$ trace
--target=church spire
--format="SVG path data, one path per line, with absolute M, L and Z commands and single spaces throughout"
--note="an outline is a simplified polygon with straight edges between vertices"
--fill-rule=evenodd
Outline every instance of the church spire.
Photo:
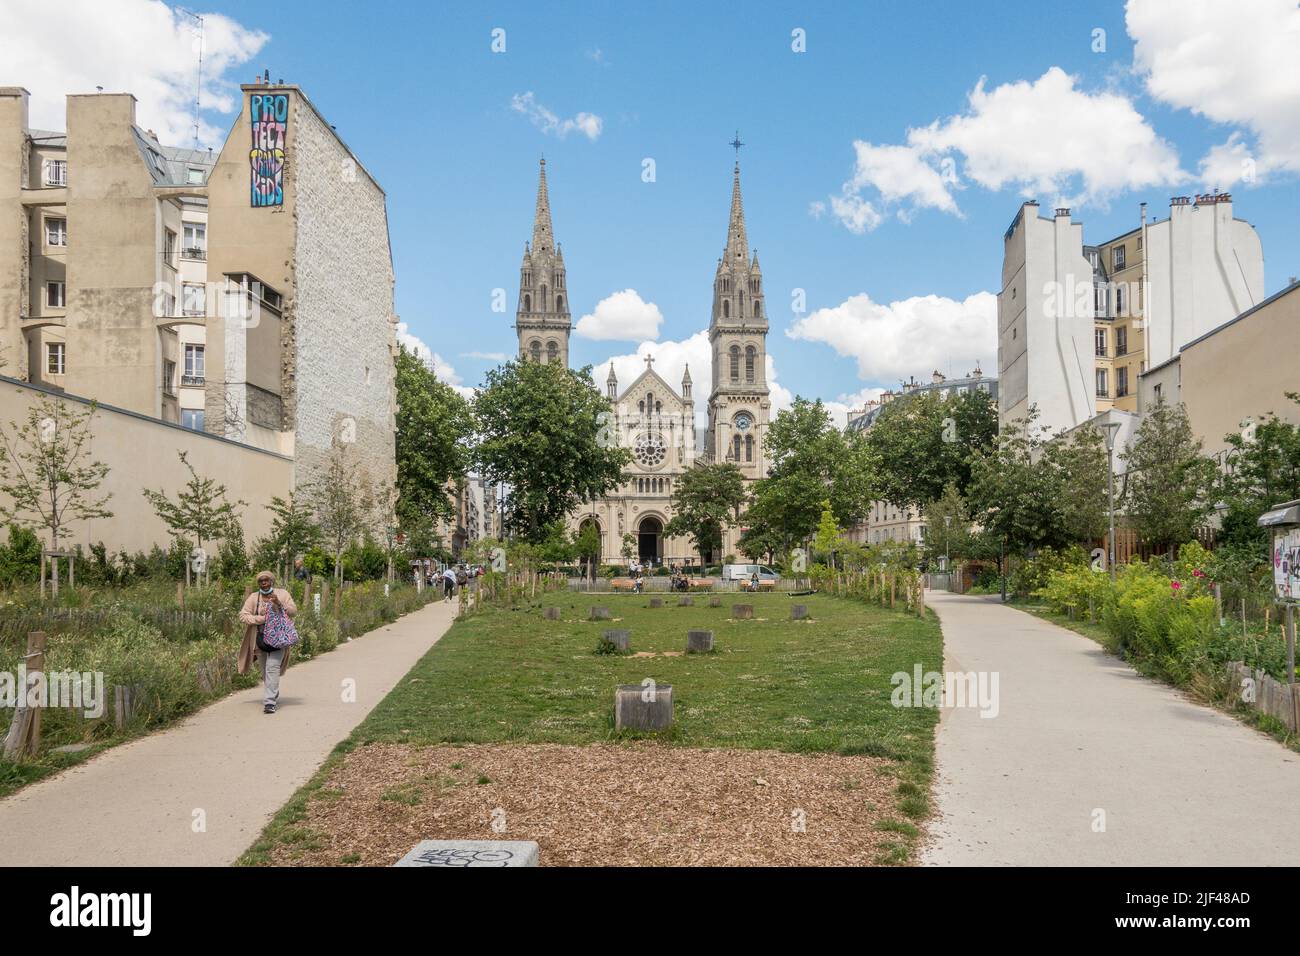
M 532 244 L 532 248 L 534 252 L 542 251 L 549 252 L 553 250 L 553 233 L 546 176 L 546 164 L 543 156 L 540 161 L 539 181 L 536 204 Z
M 735 262 L 746 263 L 748 259 L 748 248 L 741 191 L 739 163 L 737 159 L 733 175 L 733 185 L 726 251 L 724 261 L 729 264 Z

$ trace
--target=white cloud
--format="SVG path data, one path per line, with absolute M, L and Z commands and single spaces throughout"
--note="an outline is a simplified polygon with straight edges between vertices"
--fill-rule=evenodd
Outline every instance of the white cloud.
M 1152 96 L 1172 106 L 1187 109 L 1212 121 L 1248 128 L 1257 140 L 1257 156 L 1247 156 L 1244 145 L 1233 139 L 1212 149 L 1201 165 L 1202 175 L 1215 178 L 1206 185 L 1230 186 L 1233 181 L 1275 171 L 1300 172 L 1300 10 L 1294 0 L 1243 0 L 1230 4 L 1209 0 L 1128 0 L 1125 25 L 1134 42 L 1134 65 Z M 1248 158 L 1254 159 L 1254 167 L 1241 165 Z
M 511 109 L 528 117 L 531 122 L 545 134 L 554 134 L 559 138 L 563 139 L 573 132 L 578 132 L 594 142 L 600 135 L 603 127 L 603 121 L 600 116 L 586 112 L 580 112 L 571 118 L 562 119 L 550 109 L 537 102 L 533 92 L 529 91 L 522 94 L 515 94 L 511 101 Z
M 47 0 L 5 0 L 0 6 L 0 68 L 4 73 L 3 82 L 24 86 L 31 92 L 30 121 L 34 128 L 64 130 L 67 93 L 94 93 L 98 85 L 108 92 L 129 92 L 136 96 L 138 124 L 156 131 L 162 143 L 189 147 L 194 141 L 192 113 L 197 75 L 197 37 L 195 21 L 158 0 L 61 0 L 55 17 Z M 269 36 L 220 14 L 204 13 L 202 104 L 206 113 L 232 114 L 239 105 L 237 84 L 242 78 L 228 76 L 231 70 L 248 62 L 267 43 Z M 214 125 L 200 117 L 199 143 L 216 147 L 224 141 L 229 122 Z
M 461 385 L 462 379 L 451 364 L 438 353 L 429 348 L 419 337 L 410 332 L 408 324 L 404 322 L 399 322 L 396 329 L 397 340 L 430 368 L 437 379 L 449 385 L 466 398 L 473 398 L 475 389 Z
M 953 192 L 961 187 L 961 175 L 990 191 L 1013 186 L 1024 196 L 1042 196 L 1051 205 L 1102 204 L 1121 191 L 1186 180 L 1175 149 L 1154 130 L 1126 96 L 1108 91 L 1092 93 L 1076 88 L 1076 78 L 1053 66 L 1035 81 L 1013 81 L 988 90 L 982 77 L 968 96 L 968 110 L 908 131 L 906 145 L 879 145 L 856 140 L 854 173 L 830 203 L 835 216 L 851 231 L 859 234 L 875 228 L 892 209 L 905 222 L 917 209 L 930 208 L 960 216 L 961 212 Z
M 664 318 L 656 303 L 643 301 L 634 289 L 627 289 L 614 293 L 599 302 L 591 314 L 583 315 L 574 328 L 579 336 L 594 340 L 636 341 L 657 338 Z
M 503 352 L 493 352 L 472 351 L 460 353 L 461 357 L 484 361 L 503 362 L 510 360 L 513 357 Z
M 851 297 L 836 307 L 820 309 L 796 321 L 786 333 L 790 338 L 827 344 L 839 355 L 856 359 L 859 379 L 870 382 L 892 382 L 938 369 L 963 374 L 978 365 L 986 371 L 996 368 L 996 297 L 991 292 L 978 292 L 961 301 L 933 295 L 915 297 L 887 304 L 875 303 L 865 292 Z

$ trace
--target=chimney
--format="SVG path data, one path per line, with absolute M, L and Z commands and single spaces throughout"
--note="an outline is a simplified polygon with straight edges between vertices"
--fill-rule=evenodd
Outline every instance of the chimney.
M 1055 210 L 1055 218 L 1069 218 L 1070 214 L 1070 209 L 1067 207 L 1057 207 Z

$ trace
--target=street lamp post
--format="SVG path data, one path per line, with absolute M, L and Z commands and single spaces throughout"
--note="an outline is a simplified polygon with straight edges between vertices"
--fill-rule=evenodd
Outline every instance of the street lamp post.
M 1112 584 L 1116 579 L 1116 552 L 1115 529 L 1114 484 L 1113 453 L 1116 434 L 1121 426 L 1119 422 L 1107 422 L 1103 424 L 1107 449 L 1108 473 L 1108 497 L 1109 529 L 1107 553 L 1107 563 Z
M 944 568 L 945 572 L 951 575 L 950 566 L 950 529 L 951 515 L 944 515 L 945 527 L 945 563 Z

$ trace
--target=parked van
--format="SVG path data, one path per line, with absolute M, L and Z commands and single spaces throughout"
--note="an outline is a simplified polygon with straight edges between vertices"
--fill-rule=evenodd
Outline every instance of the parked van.
M 781 576 L 776 572 L 766 567 L 754 564 L 730 564 L 722 566 L 722 579 L 730 581 L 749 581 L 756 572 L 760 581 L 778 581 Z

